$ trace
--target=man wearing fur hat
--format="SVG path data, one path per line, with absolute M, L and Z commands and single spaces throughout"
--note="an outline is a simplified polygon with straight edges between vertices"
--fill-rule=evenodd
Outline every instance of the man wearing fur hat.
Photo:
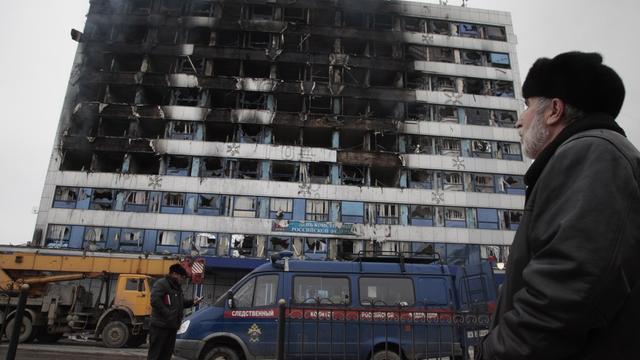
M 614 121 L 623 103 L 625 92 L 622 81 L 615 71 L 602 63 L 602 57 L 596 53 L 571 52 L 558 55 L 554 59 L 540 58 L 532 66 L 523 85 L 523 94 L 528 108 L 522 114 L 517 124 L 525 154 L 535 160 L 525 175 L 527 187 L 524 216 L 512 244 L 506 278 L 490 331 L 479 347 L 476 358 L 485 360 L 552 359 L 627 359 L 638 358 L 636 347 L 640 344 L 640 184 L 640 153 L 626 138 L 624 132 Z

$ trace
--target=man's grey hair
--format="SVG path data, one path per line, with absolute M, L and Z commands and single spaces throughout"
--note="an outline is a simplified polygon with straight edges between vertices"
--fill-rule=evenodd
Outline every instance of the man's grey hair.
M 563 116 L 561 121 L 565 126 L 587 115 L 581 110 L 569 104 L 565 103 L 565 108 Z M 543 97 L 539 99 L 539 106 L 538 111 L 541 115 L 548 107 L 551 103 L 552 99 Z

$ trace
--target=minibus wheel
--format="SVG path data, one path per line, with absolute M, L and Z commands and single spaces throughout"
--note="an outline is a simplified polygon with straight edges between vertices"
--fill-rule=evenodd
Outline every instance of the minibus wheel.
M 240 359 L 237 353 L 232 349 L 225 346 L 218 346 L 210 350 L 204 358 L 204 360 L 238 360 Z
M 375 352 L 371 359 L 372 360 L 401 360 L 400 356 L 394 352 L 386 350 Z

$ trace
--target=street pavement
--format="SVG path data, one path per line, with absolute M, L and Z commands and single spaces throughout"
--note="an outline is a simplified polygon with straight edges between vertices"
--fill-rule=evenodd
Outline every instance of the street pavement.
M 135 348 L 115 349 L 107 348 L 96 342 L 84 342 L 80 343 L 67 340 L 63 340 L 58 343 L 52 344 L 43 344 L 33 343 L 19 344 L 16 356 L 16 360 L 35 360 L 44 359 L 48 360 L 62 358 L 66 360 L 87 359 L 87 358 L 99 360 L 124 359 L 146 359 L 147 351 L 147 347 Z M 8 342 L 4 341 L 0 345 L 0 358 L 5 359 L 8 348 Z M 181 358 L 173 357 L 174 360 L 178 360 Z

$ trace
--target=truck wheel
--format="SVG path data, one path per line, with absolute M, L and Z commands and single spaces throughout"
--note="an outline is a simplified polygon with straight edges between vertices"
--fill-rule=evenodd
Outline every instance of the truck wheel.
M 205 360 L 238 360 L 240 359 L 237 353 L 232 349 L 224 346 L 220 346 L 212 349 L 208 352 L 204 359 Z
M 24 316 L 22 320 L 22 324 L 19 335 L 18 339 L 19 343 L 27 342 L 32 340 L 34 336 L 34 330 L 33 325 L 31 320 L 28 316 Z M 15 317 L 10 320 L 7 324 L 6 330 L 5 330 L 7 338 L 10 340 L 15 324 Z
M 371 359 L 372 360 L 401 360 L 400 356 L 394 352 L 386 350 L 382 350 L 375 353 Z
M 130 335 L 129 329 L 127 325 L 121 321 L 117 320 L 113 320 L 108 323 L 104 326 L 101 336 L 102 336 L 102 340 L 106 347 L 113 348 L 121 348 L 125 346 L 129 339 Z
M 135 348 L 140 346 L 146 343 L 147 339 L 147 334 L 148 333 L 144 332 L 143 333 L 136 335 L 131 335 L 127 343 L 127 346 Z

